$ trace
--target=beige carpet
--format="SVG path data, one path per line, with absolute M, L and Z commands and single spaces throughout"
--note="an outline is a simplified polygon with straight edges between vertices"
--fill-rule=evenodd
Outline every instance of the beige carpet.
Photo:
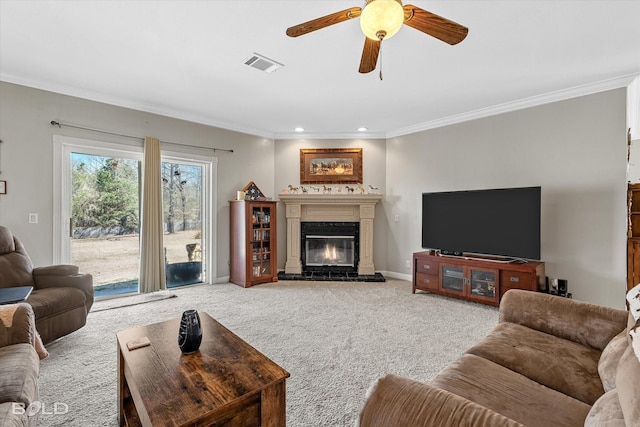
M 165 290 L 146 294 L 141 294 L 124 297 L 121 296 L 102 300 L 95 304 L 92 308 L 91 312 L 94 313 L 107 310 L 111 310 L 143 304 L 171 298 L 176 298 L 177 296 L 175 293 Z
M 405 281 L 391 280 L 381 283 L 350 282 L 304 282 L 282 281 L 246 289 L 230 284 L 207 285 L 171 290 L 175 297 L 131 305 L 122 300 L 122 308 L 113 308 L 114 300 L 95 303 L 96 310 L 109 309 L 90 313 L 87 325 L 82 329 L 47 346 L 51 356 L 40 364 L 40 397 L 45 407 L 53 408 L 55 403 L 67 404 L 69 410 L 64 414 L 40 414 L 39 426 L 116 426 L 116 375 L 117 359 L 115 333 L 126 328 L 160 321 L 179 316 L 184 310 L 193 308 L 210 315 L 291 373 L 287 385 L 287 426 L 354 426 L 367 389 L 375 379 L 387 373 L 393 373 L 427 381 L 489 331 L 497 322 L 497 308 L 421 293 L 411 295 L 411 284 Z M 131 302 L 149 299 L 138 295 Z

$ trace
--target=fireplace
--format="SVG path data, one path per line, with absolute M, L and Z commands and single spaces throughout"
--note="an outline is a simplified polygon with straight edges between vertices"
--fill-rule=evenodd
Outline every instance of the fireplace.
M 357 224 L 357 230 L 348 233 L 344 230 L 331 227 L 321 232 L 317 230 L 310 232 L 305 231 L 306 235 L 317 236 L 326 239 L 335 241 L 337 237 L 354 234 L 353 245 L 354 254 L 352 259 L 348 259 L 349 264 L 353 261 L 354 266 L 345 266 L 346 262 L 339 262 L 324 263 L 334 269 L 353 269 L 354 273 L 342 274 L 350 279 L 354 277 L 374 281 L 374 277 L 380 276 L 384 280 L 380 274 L 375 272 L 373 253 L 375 206 L 382 198 L 382 194 L 355 194 L 351 193 L 321 194 L 303 193 L 305 194 L 280 194 L 279 198 L 285 204 L 286 226 L 286 249 L 287 253 L 284 271 L 283 275 L 293 280 L 316 280 L 315 278 L 307 279 L 305 277 L 323 275 L 319 273 L 309 272 L 308 268 L 319 268 L 324 266 L 306 264 L 320 264 L 314 258 L 313 262 L 306 262 L 307 243 L 302 240 L 302 224 Z M 324 248 L 324 244 L 317 242 L 309 244 Z M 345 249 L 346 253 L 350 254 L 351 249 Z M 326 280 L 333 279 L 333 274 Z M 334 251 L 330 248 L 330 254 Z
M 359 222 L 301 222 L 301 256 L 303 272 L 338 273 L 356 273 L 359 259 Z

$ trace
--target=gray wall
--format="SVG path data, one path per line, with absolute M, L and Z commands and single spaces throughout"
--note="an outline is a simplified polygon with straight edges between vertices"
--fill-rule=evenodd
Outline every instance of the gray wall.
M 433 191 L 542 185 L 542 255 L 549 276 L 568 279 L 574 298 L 623 308 L 626 271 L 626 91 L 621 89 L 550 104 L 385 140 L 272 140 L 0 82 L 0 163 L 1 179 L 8 181 L 8 194 L 0 197 L 0 224 L 8 226 L 24 240 L 36 265 L 46 265 L 52 261 L 52 170 L 52 136 L 56 134 L 119 142 L 123 139 L 67 128 L 57 129 L 48 123 L 54 120 L 203 147 L 233 148 L 234 154 L 218 153 L 216 274 L 221 278 L 229 275 L 228 200 L 252 179 L 267 196 L 275 198 L 289 184 L 299 185 L 299 148 L 363 147 L 364 182 L 380 188 L 385 197 L 376 212 L 374 261 L 377 269 L 397 277 L 410 278 L 410 269 L 404 265 L 413 252 L 420 250 L 420 194 L 425 191 Z M 28 224 L 28 213 L 39 213 L 40 221 L 36 226 Z M 284 215 L 279 215 L 279 238 L 284 241 Z M 279 245 L 279 269 L 285 265 L 284 245 Z
M 0 179 L 8 181 L 8 194 L 0 196 L 0 224 L 7 226 L 23 240 L 35 266 L 51 264 L 53 257 L 53 189 L 52 185 L 53 167 L 53 134 L 128 144 L 137 144 L 130 139 L 89 132 L 65 127 L 60 128 L 49 125 L 54 120 L 135 136 L 151 136 L 167 141 L 199 147 L 232 148 L 235 153 L 215 152 L 218 158 L 217 205 L 217 243 L 214 256 L 218 277 L 229 276 L 229 211 L 227 201 L 234 198 L 236 190 L 242 189 L 248 182 L 254 181 L 266 195 L 272 196 L 274 192 L 273 140 L 253 136 L 142 112 L 0 82 L 0 138 L 3 142 L 0 148 Z M 39 213 L 39 224 L 28 224 L 28 213 Z
M 569 289 L 577 299 L 623 308 L 626 285 L 626 91 L 619 89 L 440 128 L 387 140 L 386 218 L 400 215 L 400 223 L 389 223 L 387 262 L 389 270 L 410 273 L 405 267 L 405 260 L 421 247 L 420 235 L 421 193 L 429 191 L 461 190 L 503 187 L 542 186 L 542 239 L 541 256 L 546 263 L 546 272 L 549 277 L 568 279 Z

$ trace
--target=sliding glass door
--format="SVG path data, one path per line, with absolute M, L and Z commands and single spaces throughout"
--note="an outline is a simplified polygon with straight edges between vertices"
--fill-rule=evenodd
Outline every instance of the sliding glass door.
M 202 272 L 202 260 L 203 250 L 206 251 L 206 241 L 203 237 L 207 230 L 203 228 L 203 210 L 203 189 L 206 188 L 204 165 L 179 159 L 163 157 L 162 170 L 163 192 L 163 214 L 165 227 L 164 244 L 165 248 L 166 280 L 168 288 L 201 282 Z
M 71 152 L 71 187 L 70 254 L 70 263 L 79 266 L 80 270 L 93 275 L 94 289 L 97 296 L 104 296 L 138 291 L 139 259 L 139 229 L 140 179 L 141 161 L 135 156 L 127 157 L 122 153 L 105 153 L 101 155 L 86 152 L 91 150 L 81 152 Z
M 142 167 L 142 147 L 105 143 L 55 136 L 56 154 L 55 181 L 54 220 L 62 226 L 54 234 L 55 249 L 55 262 L 77 264 L 82 272 L 93 274 L 96 298 L 138 291 L 140 248 L 140 215 Z M 213 158 L 197 154 L 163 150 L 162 167 L 165 272 L 168 288 L 204 282 L 211 283 L 213 275 L 212 260 L 213 222 L 211 205 L 215 201 L 212 183 L 216 164 Z

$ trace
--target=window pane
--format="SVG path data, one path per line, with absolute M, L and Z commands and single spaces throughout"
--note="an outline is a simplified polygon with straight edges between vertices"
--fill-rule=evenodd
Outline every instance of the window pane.
M 79 153 L 71 153 L 72 192 L 71 201 L 72 223 L 70 263 L 80 266 L 80 271 L 92 274 L 96 297 L 138 291 L 139 259 L 139 160 Z
M 173 287 L 202 282 L 202 265 L 204 246 L 202 223 L 203 223 L 203 167 L 182 162 L 162 162 L 163 195 L 164 239 L 167 287 Z

